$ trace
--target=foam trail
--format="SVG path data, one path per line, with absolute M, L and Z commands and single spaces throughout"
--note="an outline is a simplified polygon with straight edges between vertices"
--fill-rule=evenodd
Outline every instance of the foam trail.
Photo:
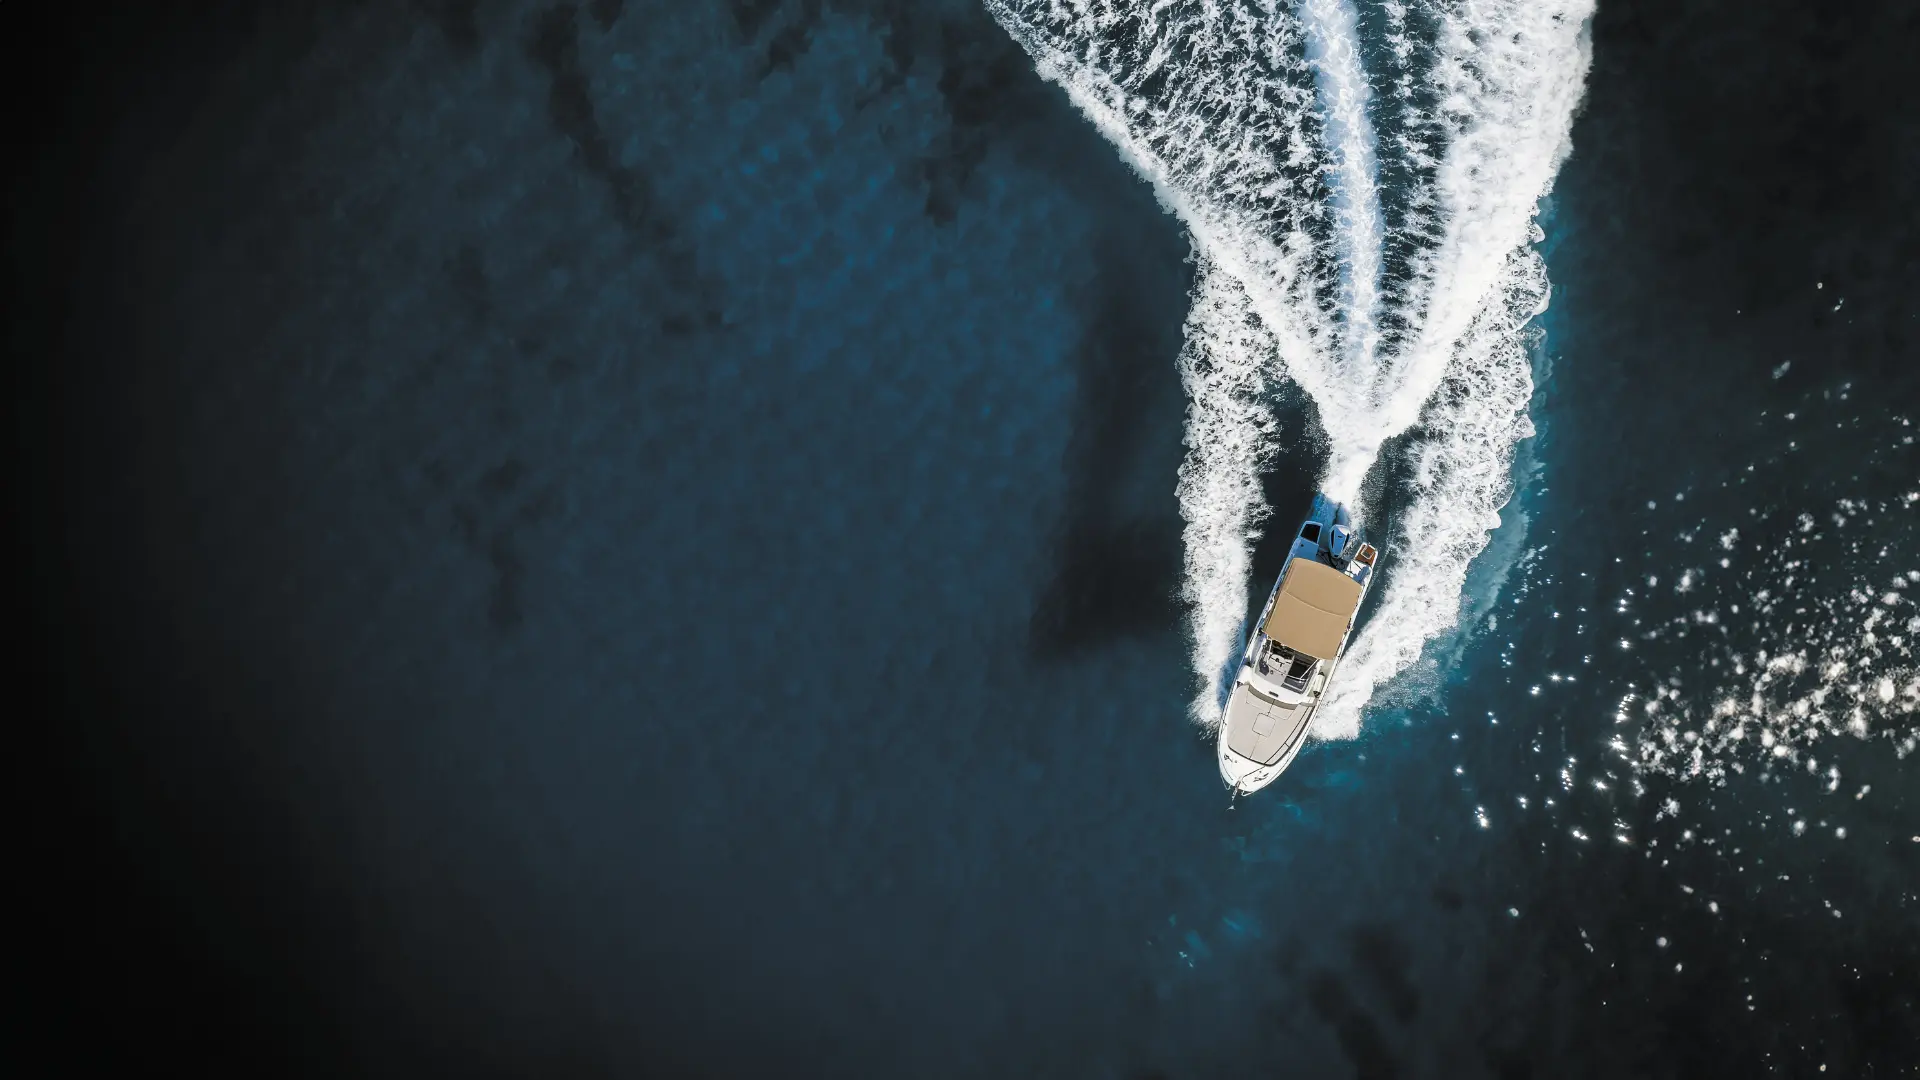
M 1377 687 L 1416 661 L 1427 642 L 1455 626 L 1468 564 L 1485 546 L 1511 490 L 1510 464 L 1515 443 L 1533 433 L 1525 412 L 1533 389 L 1527 323 L 1545 309 L 1550 293 L 1544 264 L 1530 244 L 1543 238 L 1531 217 L 1570 148 L 1571 124 L 1590 62 L 1589 0 L 1537 3 L 1514 0 L 1442 8 L 1436 66 L 1431 78 L 1448 144 L 1434 177 L 1442 235 L 1416 262 L 1412 306 L 1418 313 L 1413 344 L 1391 373 L 1389 394 L 1380 404 L 1382 430 L 1398 432 L 1419 421 L 1425 436 L 1416 452 L 1415 488 L 1392 546 L 1386 595 L 1347 656 L 1314 725 L 1316 737 L 1350 737 L 1359 731 L 1362 709 Z
M 1351 500 L 1386 440 L 1418 426 L 1413 489 L 1390 546 L 1382 605 L 1348 655 L 1315 730 L 1322 738 L 1352 734 L 1374 689 L 1416 661 L 1427 642 L 1455 624 L 1468 563 L 1485 545 L 1509 491 L 1513 443 L 1530 433 L 1525 411 L 1532 387 L 1525 327 L 1548 296 L 1531 217 L 1563 157 L 1588 61 L 1585 32 L 1593 0 L 1454 0 L 1384 4 L 1390 94 L 1375 99 L 1363 64 L 1356 10 L 1344 0 L 1297 0 L 1296 11 L 1262 0 L 986 0 L 990 12 L 1113 143 L 1190 229 L 1200 268 L 1179 367 L 1190 397 L 1187 459 L 1180 478 L 1196 671 L 1202 679 L 1195 717 L 1217 721 L 1221 672 L 1241 645 L 1252 545 L 1263 515 L 1258 474 L 1278 434 L 1266 400 L 1282 376 L 1311 396 L 1331 446 L 1325 488 Z M 1395 215 L 1382 213 L 1382 154 L 1402 178 Z M 1396 123 L 1393 139 L 1375 140 L 1376 112 Z M 1410 26 L 1434 27 L 1432 42 L 1415 42 Z
M 1516 443 L 1534 433 L 1526 410 L 1533 390 L 1531 349 L 1525 323 L 1545 308 L 1549 293 L 1543 261 L 1529 248 L 1512 253 L 1502 291 L 1491 296 L 1460 347 L 1463 361 L 1451 367 L 1426 412 L 1423 425 L 1432 433 L 1414 449 L 1412 487 L 1391 550 L 1392 563 L 1382 603 L 1347 652 L 1315 718 L 1313 734 L 1320 739 L 1351 738 L 1359 733 L 1363 709 L 1380 685 L 1415 663 L 1427 643 L 1456 625 L 1469 564 L 1486 546 L 1512 489 L 1511 463 Z
M 1250 564 L 1250 547 L 1265 509 L 1261 500 L 1260 474 L 1271 453 L 1275 425 L 1260 361 L 1273 347 L 1237 280 L 1202 260 L 1198 270 L 1193 307 L 1189 315 L 1178 368 L 1189 399 L 1186 442 L 1190 455 L 1180 471 L 1177 493 L 1184 519 L 1185 597 L 1194 613 L 1195 667 L 1206 682 L 1194 705 L 1196 720 L 1210 722 L 1217 713 L 1221 674 L 1237 657 Z
M 1417 339 L 1393 374 L 1391 397 L 1383 403 L 1387 426 L 1399 432 L 1414 422 L 1451 362 L 1472 357 L 1455 356 L 1458 345 L 1490 301 L 1519 291 L 1523 308 L 1532 303 L 1533 287 L 1513 279 L 1535 271 L 1511 264 L 1509 255 L 1528 244 L 1535 209 L 1569 150 L 1572 119 L 1591 59 L 1586 27 L 1592 0 L 1561 0 L 1555 4 L 1507 0 L 1444 7 L 1440 10 L 1437 62 L 1428 83 L 1439 104 L 1438 122 L 1447 144 L 1433 183 L 1440 202 L 1441 237 L 1415 261 L 1416 298 L 1409 305 L 1419 312 Z
M 1360 59 L 1357 20 L 1353 8 L 1340 0 L 1304 0 L 1301 6 L 1307 56 L 1314 71 L 1327 142 L 1333 153 L 1330 180 L 1341 270 L 1342 313 L 1345 324 L 1345 349 L 1337 361 L 1345 377 L 1364 377 L 1378 347 L 1380 335 L 1375 323 L 1383 239 L 1372 126 L 1367 115 L 1370 90 Z

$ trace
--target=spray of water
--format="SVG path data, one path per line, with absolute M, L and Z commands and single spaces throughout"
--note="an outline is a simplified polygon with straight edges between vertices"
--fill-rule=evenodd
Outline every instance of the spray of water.
M 1375 42 L 1362 35 L 1362 15 L 1343 0 L 987 0 L 987 8 L 1139 172 L 1191 231 L 1199 270 L 1179 368 L 1189 395 L 1187 459 L 1179 480 L 1196 669 L 1202 681 L 1194 716 L 1216 723 L 1221 681 L 1244 627 L 1251 547 L 1264 514 L 1258 475 L 1279 433 L 1268 403 L 1278 379 L 1288 379 L 1313 399 L 1330 446 L 1324 489 L 1351 502 L 1387 439 L 1416 429 L 1413 489 L 1390 546 L 1391 569 L 1381 607 L 1343 662 L 1341 678 L 1315 723 L 1319 737 L 1352 735 L 1375 688 L 1416 661 L 1426 642 L 1454 624 L 1467 565 L 1484 546 L 1510 490 L 1513 444 L 1531 432 L 1524 412 L 1532 390 L 1525 324 L 1543 308 L 1548 291 L 1531 218 L 1563 157 L 1588 62 L 1585 32 L 1593 0 L 1384 0 Z

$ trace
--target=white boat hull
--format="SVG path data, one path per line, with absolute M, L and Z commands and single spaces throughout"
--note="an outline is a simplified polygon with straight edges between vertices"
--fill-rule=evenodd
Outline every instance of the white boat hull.
M 1218 739 L 1218 759 L 1222 777 L 1230 787 L 1247 794 L 1269 785 L 1289 766 L 1306 743 L 1320 698 L 1319 692 L 1291 703 L 1255 690 L 1243 666 L 1242 675 L 1231 690 Z M 1323 689 L 1324 677 L 1316 677 L 1316 682 Z
M 1270 784 L 1293 762 L 1310 736 L 1313 718 L 1351 638 L 1354 620 L 1373 581 L 1378 553 L 1352 530 L 1343 506 L 1321 496 L 1290 551 L 1288 564 L 1254 627 L 1228 696 L 1216 744 L 1221 778 L 1235 791 L 1249 794 Z

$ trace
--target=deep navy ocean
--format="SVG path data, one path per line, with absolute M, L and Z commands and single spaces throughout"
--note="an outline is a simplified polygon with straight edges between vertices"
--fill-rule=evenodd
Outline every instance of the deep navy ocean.
M 1551 303 L 1526 332 L 1531 434 L 1497 462 L 1511 492 L 1464 581 L 1457 622 L 1373 694 L 1356 737 L 1316 741 L 1272 788 L 1230 801 L 1200 726 L 1178 486 L 1191 446 L 1179 358 L 1206 261 L 1157 188 L 975 0 L 370 0 L 77 7 L 48 22 L 9 4 L 8 326 L 24 678 L 15 698 L 17 956 L 16 1075 L 879 1077 L 1687 1077 L 1920 1075 L 1920 91 L 1920 7 L 1751 0 L 1600 0 L 1571 146 L 1537 215 Z M 1258 487 L 1273 516 L 1251 549 L 1246 604 L 1257 608 L 1326 464 L 1328 437 L 1312 399 L 1281 385 Z M 1432 420 L 1385 445 L 1366 499 L 1391 575 L 1416 561 L 1392 530 L 1413 518 Z

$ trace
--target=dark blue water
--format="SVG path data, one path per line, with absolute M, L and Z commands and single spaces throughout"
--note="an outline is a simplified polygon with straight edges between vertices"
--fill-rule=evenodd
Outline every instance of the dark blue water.
M 1195 685 L 1178 604 L 1182 398 L 1174 368 L 1192 273 L 1179 224 L 987 16 L 966 3 L 380 3 L 77 27 L 36 41 L 64 80 L 31 128 L 9 215 L 26 379 L 23 502 L 53 783 L 33 822 L 54 952 L 32 1020 L 81 1058 L 319 1074 L 1147 1076 L 1899 1075 L 1920 1060 L 1919 823 L 1903 680 L 1865 738 L 1834 738 L 1787 761 L 1728 749 L 1714 778 L 1636 751 L 1670 712 L 1751 691 L 1744 666 L 1881 603 L 1874 672 L 1911 680 L 1915 587 L 1881 605 L 1895 574 L 1920 573 L 1913 418 L 1920 414 L 1912 88 L 1896 78 L 1917 29 L 1910 14 L 1790 15 L 1785 5 L 1602 5 L 1589 99 L 1545 222 L 1554 288 L 1517 496 L 1471 582 L 1461 634 L 1433 645 L 1426 691 L 1381 703 L 1361 740 L 1314 747 L 1270 791 L 1230 806 L 1186 706 Z M 1267 488 L 1280 518 L 1303 511 L 1320 464 L 1305 434 L 1283 446 Z M 1758 619 L 1758 590 L 1790 598 Z

